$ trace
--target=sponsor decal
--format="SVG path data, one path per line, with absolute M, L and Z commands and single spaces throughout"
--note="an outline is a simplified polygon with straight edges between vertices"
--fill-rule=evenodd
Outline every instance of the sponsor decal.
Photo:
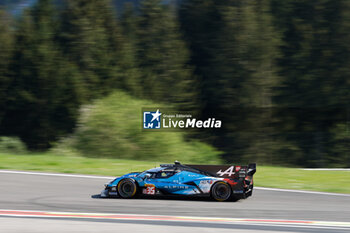
M 205 185 L 206 184 L 212 184 L 213 182 L 213 180 L 201 180 L 200 183 L 201 184 Z
M 153 186 L 149 186 L 143 189 L 143 194 L 152 195 L 156 194 L 155 193 L 155 187 L 154 186 L 152 187 Z
M 243 193 L 243 190 L 234 190 L 233 193 Z
M 227 170 L 226 170 L 222 172 L 221 168 L 217 173 L 219 176 L 223 176 L 226 175 L 231 176 L 235 174 L 234 170 L 234 166 L 229 167 Z
M 193 174 L 187 174 L 188 177 L 199 177 L 201 175 Z
M 239 177 L 245 177 L 246 175 L 246 169 L 241 169 L 239 172 Z
M 170 186 L 167 185 L 165 186 L 164 187 L 164 188 L 175 189 L 187 189 L 190 188 L 186 186 L 182 186 L 168 185 Z
M 210 191 L 211 185 L 212 187 L 213 180 L 201 180 L 198 186 L 203 193 L 209 193 Z
M 145 187 L 144 189 L 143 187 L 142 193 L 145 194 L 150 195 L 154 195 L 155 193 L 155 185 L 153 184 L 147 184 L 146 182 Z

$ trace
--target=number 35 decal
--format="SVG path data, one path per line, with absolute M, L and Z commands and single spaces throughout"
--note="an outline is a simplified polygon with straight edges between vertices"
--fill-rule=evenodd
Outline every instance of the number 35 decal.
M 155 194 L 155 187 L 147 187 L 147 188 L 143 190 L 143 192 L 144 194 L 153 195 Z

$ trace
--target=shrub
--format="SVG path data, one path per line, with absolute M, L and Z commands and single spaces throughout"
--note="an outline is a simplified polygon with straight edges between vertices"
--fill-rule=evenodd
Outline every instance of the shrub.
M 146 132 L 141 129 L 142 124 L 141 111 L 143 106 L 156 106 L 161 109 L 161 106 L 148 101 L 136 99 L 122 92 L 115 92 L 109 96 L 97 101 L 92 105 L 83 107 L 77 130 L 72 138 L 74 138 L 73 147 L 85 156 L 102 157 L 108 157 L 129 159 L 146 160 L 169 162 L 176 160 L 183 162 L 210 163 L 220 163 L 219 152 L 209 145 L 196 141 L 186 141 L 184 132 L 173 132 L 155 131 Z
M 27 152 L 25 144 L 18 138 L 16 137 L 0 137 L 0 152 L 11 153 L 25 153 Z

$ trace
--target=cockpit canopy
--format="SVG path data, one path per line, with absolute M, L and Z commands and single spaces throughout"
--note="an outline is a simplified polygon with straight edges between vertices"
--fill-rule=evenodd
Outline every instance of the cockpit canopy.
M 155 179 L 162 178 L 168 178 L 181 171 L 178 168 L 174 167 L 156 167 L 158 168 L 153 168 L 145 171 L 142 173 L 146 173 L 150 174 L 150 178 L 157 178 Z

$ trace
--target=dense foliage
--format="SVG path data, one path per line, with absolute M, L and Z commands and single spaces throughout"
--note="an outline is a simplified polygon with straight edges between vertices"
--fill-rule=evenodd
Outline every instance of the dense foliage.
M 207 163 L 220 163 L 219 152 L 207 144 L 192 140 L 187 142 L 184 136 L 184 132 L 149 132 L 140 130 L 143 118 L 139 117 L 142 106 L 155 106 L 153 102 L 133 98 L 122 92 L 116 91 L 106 97 L 93 102 L 95 104 L 84 107 L 78 121 L 78 127 L 76 131 L 70 138 L 65 139 L 54 149 L 59 150 L 60 148 L 75 151 L 86 156 L 95 157 L 109 157 L 140 160 L 162 161 L 171 162 L 178 160 L 184 162 Z
M 17 20 L 0 11 L 0 135 L 17 136 L 31 149 L 47 150 L 60 138 L 75 132 L 83 140 L 88 140 L 87 147 L 96 145 L 87 132 L 83 131 L 80 109 L 96 99 L 102 98 L 117 89 L 125 91 L 134 98 L 146 99 L 164 106 L 170 104 L 176 109 L 191 111 L 200 118 L 214 117 L 223 121 L 223 129 L 190 131 L 186 136 L 209 144 L 224 152 L 222 156 L 228 162 L 255 161 L 264 163 L 305 166 L 350 166 L 349 115 L 350 105 L 350 3 L 346 0 L 299 1 L 295 0 L 191 0 L 175 1 L 145 0 L 121 7 L 113 1 L 103 0 L 66 0 L 57 5 L 56 1 L 38 0 L 35 5 L 25 10 Z M 132 151 L 133 145 L 139 138 L 130 134 L 134 129 L 128 128 L 121 132 L 117 124 L 113 130 L 119 134 L 111 134 L 114 149 L 136 158 L 143 155 Z M 99 122 L 82 121 L 88 126 Z M 94 127 L 97 139 L 101 133 Z M 125 143 L 117 143 L 124 138 L 129 140 Z M 167 153 L 171 147 L 160 148 Z M 127 105 L 130 100 L 120 99 Z M 128 112 L 124 107 L 123 114 Z

